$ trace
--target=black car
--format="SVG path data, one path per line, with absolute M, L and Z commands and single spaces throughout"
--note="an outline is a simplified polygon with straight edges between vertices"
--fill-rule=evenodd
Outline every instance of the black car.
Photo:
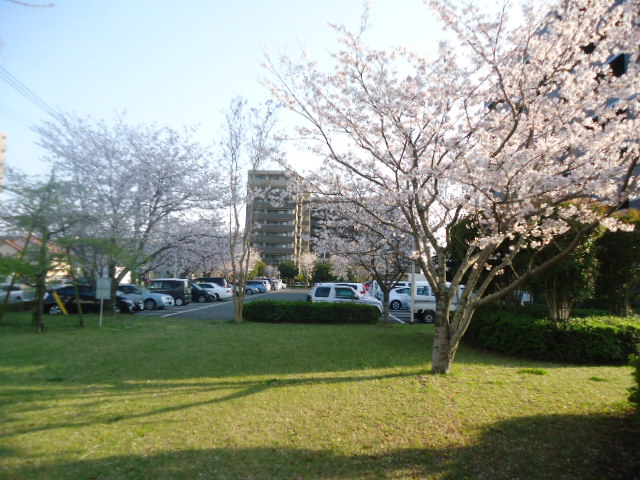
M 192 284 L 191 294 L 192 300 L 201 303 L 212 301 L 216 301 L 217 299 L 215 295 L 206 290 L 202 288 L 196 283 Z
M 95 313 L 99 312 L 100 304 L 100 300 L 96 298 L 96 291 L 94 287 L 89 285 L 79 285 L 75 287 L 72 285 L 68 285 L 55 290 L 64 305 L 66 310 L 70 313 L 77 313 L 78 309 L 75 289 L 77 288 L 82 309 L 86 313 Z M 135 310 L 135 303 L 120 294 L 116 294 L 116 313 L 133 313 Z M 44 303 L 45 311 L 51 314 L 60 314 L 63 312 L 55 299 L 52 291 L 46 295 Z

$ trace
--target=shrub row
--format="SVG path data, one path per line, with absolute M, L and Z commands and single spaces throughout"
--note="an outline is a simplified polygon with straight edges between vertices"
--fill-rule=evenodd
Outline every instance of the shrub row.
M 636 410 L 639 416 L 640 414 L 640 356 L 633 355 L 631 358 L 631 365 L 635 367 L 635 371 L 634 374 L 636 385 L 630 388 L 631 394 L 629 400 L 636 405 Z
M 0 302 L 0 311 L 9 312 L 16 312 L 33 310 L 35 303 L 34 301 L 26 301 L 24 302 L 10 303 L 6 305 L 2 305 Z
M 275 323 L 306 323 L 329 324 L 373 324 L 378 322 L 381 313 L 375 306 L 346 303 L 315 303 L 303 301 L 272 301 L 264 300 L 249 303 L 244 306 L 244 319 L 248 321 Z
M 630 354 L 640 354 L 640 318 L 634 317 L 628 319 L 616 317 L 587 317 L 574 319 L 561 324 L 520 311 L 513 312 L 483 309 L 476 313 L 464 338 L 470 344 L 509 354 L 533 359 L 582 364 L 628 364 Z

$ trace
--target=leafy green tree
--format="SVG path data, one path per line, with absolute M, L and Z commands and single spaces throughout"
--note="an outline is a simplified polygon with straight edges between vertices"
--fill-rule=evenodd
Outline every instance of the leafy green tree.
M 332 272 L 333 267 L 331 263 L 327 262 L 320 262 L 315 265 L 313 272 L 314 281 L 319 282 L 328 282 L 333 281 L 336 279 Z
M 288 260 L 283 262 L 279 265 L 279 269 L 281 277 L 285 279 L 290 280 L 294 279 L 299 273 L 299 269 L 297 265 L 292 261 Z
M 565 321 L 569 318 L 571 309 L 574 304 L 591 296 L 594 292 L 599 270 L 599 264 L 597 252 L 597 240 L 603 234 L 602 230 L 598 229 L 590 235 L 586 236 L 567 257 L 530 282 L 534 292 L 543 293 L 545 297 L 551 318 L 555 321 Z M 540 250 L 528 252 L 530 265 L 536 265 L 546 261 L 565 249 L 581 226 L 576 226 L 567 233 L 557 238 L 552 242 Z
M 600 264 L 600 274 L 596 287 L 597 296 L 606 302 L 608 310 L 611 314 L 619 316 L 627 316 L 632 314 L 631 304 L 638 292 L 637 288 L 640 284 L 640 211 L 635 210 L 628 213 L 624 218 L 635 225 L 635 230 L 630 232 L 620 231 L 608 231 L 598 240 L 598 257 Z
M 266 268 L 266 264 L 262 261 L 260 260 L 255 264 L 249 275 L 249 278 L 253 279 L 253 278 L 265 276 Z
M 13 273 L 29 270 L 35 287 L 35 303 L 33 315 L 33 323 L 39 333 L 44 331 L 43 314 L 46 278 L 56 257 L 51 250 L 51 243 L 59 238 L 64 230 L 75 221 L 76 213 L 73 208 L 68 206 L 64 199 L 68 197 L 72 187 L 67 183 L 57 181 L 52 173 L 47 180 L 26 177 L 12 172 L 3 188 L 8 195 L 5 201 L 1 219 L 6 228 L 25 238 L 23 253 L 17 260 L 19 270 Z M 32 250 L 28 247 L 32 239 L 35 246 Z

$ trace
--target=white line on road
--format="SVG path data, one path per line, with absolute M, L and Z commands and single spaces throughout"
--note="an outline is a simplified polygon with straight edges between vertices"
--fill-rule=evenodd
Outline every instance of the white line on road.
M 189 313 L 195 311 L 201 310 L 206 308 L 210 308 L 223 305 L 227 302 L 222 302 L 211 305 L 206 305 L 198 308 L 194 308 L 187 310 L 182 310 L 178 312 L 162 315 L 162 317 L 168 317 L 185 313 Z

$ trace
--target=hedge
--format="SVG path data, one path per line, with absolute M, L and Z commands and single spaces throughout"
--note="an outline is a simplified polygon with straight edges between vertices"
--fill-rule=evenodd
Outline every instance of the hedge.
M 302 301 L 274 301 L 264 300 L 249 303 L 244 306 L 244 319 L 248 321 L 274 323 L 305 323 L 328 324 L 373 324 L 378 322 L 381 313 L 375 306 L 346 303 L 335 303 L 321 302 L 317 303 Z
M 630 388 L 631 396 L 630 394 L 629 400 L 636 405 L 636 411 L 640 417 L 640 356 L 632 355 L 631 358 L 631 365 L 635 366 L 635 370 L 634 374 L 636 385 L 631 387 Z
M 640 318 L 600 317 L 587 317 L 573 319 L 565 323 L 558 323 L 520 311 L 510 312 L 491 309 L 482 309 L 476 313 L 464 338 L 466 343 L 509 354 L 533 359 L 580 364 L 627 364 L 631 354 L 640 355 Z
M 35 306 L 35 301 L 26 301 L 24 302 L 9 303 L 6 305 L 2 305 L 0 302 L 0 311 L 7 312 L 16 312 L 33 310 Z

